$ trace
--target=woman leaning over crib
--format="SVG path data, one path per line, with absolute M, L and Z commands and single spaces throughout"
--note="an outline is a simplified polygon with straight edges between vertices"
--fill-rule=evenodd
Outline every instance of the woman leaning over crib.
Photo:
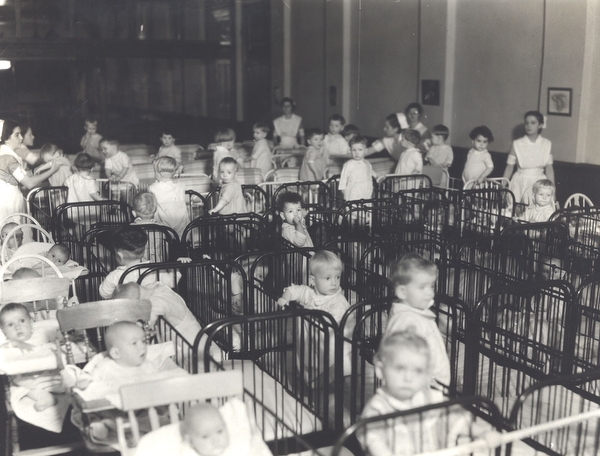
M 554 182 L 553 158 L 551 152 L 551 141 L 541 136 L 541 132 L 545 125 L 544 116 L 538 111 L 528 111 L 524 117 L 524 124 L 526 135 L 514 141 L 507 159 L 507 165 L 503 176 L 508 179 L 512 178 L 510 184 L 510 188 L 514 194 L 517 202 L 529 204 L 531 197 L 531 188 L 536 181 L 546 178 Z M 518 170 L 512 175 L 516 164 Z
M 34 176 L 28 176 L 25 171 L 22 159 L 15 152 L 22 144 L 23 138 L 19 124 L 11 120 L 5 120 L 1 128 L 2 132 L 0 138 L 2 142 L 0 146 L 0 221 L 17 212 L 24 212 L 25 208 L 25 200 L 19 188 L 19 183 L 29 189 L 35 187 L 55 173 L 60 166 L 55 162 L 49 170 Z

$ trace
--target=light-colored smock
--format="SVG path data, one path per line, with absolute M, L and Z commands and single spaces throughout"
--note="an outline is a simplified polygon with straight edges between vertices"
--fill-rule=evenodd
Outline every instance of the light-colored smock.
M 340 178 L 338 189 L 343 191 L 345 201 L 351 201 L 365 199 L 371 199 L 373 194 L 373 170 L 370 162 L 366 160 L 355 160 L 353 159 L 346 162 L 343 167 Z
M 157 181 L 150 186 L 148 191 L 155 196 L 158 204 L 156 215 L 158 221 L 174 229 L 178 234 L 181 237 L 186 227 L 190 222 L 185 196 L 186 189 L 183 183 L 171 179 L 166 181 Z
M 514 193 L 516 201 L 529 204 L 532 198 L 531 192 L 531 188 L 535 182 L 541 179 L 547 179 L 545 172 L 545 167 L 553 164 L 553 158 L 551 152 L 551 141 L 538 134 L 536 141 L 531 142 L 527 136 L 518 139 L 513 142 L 512 149 L 507 159 L 507 165 L 517 165 L 518 169 L 512 177 L 510 184 L 510 189 Z
M 302 117 L 301 117 L 293 113 L 289 119 L 284 116 L 280 116 L 273 121 L 274 127 L 274 136 L 275 136 L 280 138 L 280 146 L 283 148 L 293 148 L 298 146 L 297 138 L 299 134 L 303 137 L 304 133 L 302 126 Z

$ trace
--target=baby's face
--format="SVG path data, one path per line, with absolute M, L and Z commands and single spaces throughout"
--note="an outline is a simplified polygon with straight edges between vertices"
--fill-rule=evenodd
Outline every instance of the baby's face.
M 267 134 L 266 132 L 259 128 L 255 128 L 254 130 L 253 128 L 253 137 L 255 141 L 258 141 L 263 139 L 266 138 Z
M 95 122 L 85 122 L 85 131 L 89 134 L 95 134 L 97 130 L 97 123 Z
M 161 137 L 161 141 L 163 145 L 163 146 L 168 147 L 172 146 L 174 144 L 175 140 L 172 135 L 168 134 L 163 134 Z
M 32 321 L 27 311 L 21 309 L 17 309 L 8 312 L 3 315 L 0 323 L 0 327 L 8 340 L 15 342 L 24 342 L 30 339 L 32 334 Z
M 537 206 L 544 207 L 550 205 L 553 201 L 553 191 L 551 188 L 547 188 L 541 187 L 534 195 L 534 201 Z
M 325 136 L 316 134 L 311 137 L 311 138 L 307 140 L 308 144 L 316 149 L 320 150 L 323 145 L 324 137 Z
M 224 421 L 218 411 L 210 411 L 199 412 L 192 421 L 192 429 L 190 429 L 190 444 L 200 456 L 217 456 L 223 453 L 229 445 L 229 438 L 227 429 Z
M 51 261 L 53 263 L 58 266 L 61 266 L 65 264 L 68 260 L 67 256 L 57 248 L 53 247 L 46 253 L 45 257 Z
M 119 364 L 123 366 L 136 367 L 141 365 L 145 361 L 147 353 L 147 345 L 143 329 L 138 327 L 133 329 L 133 327 L 123 335 L 113 347 L 118 349 L 118 359 L 114 359 Z
M 8 242 L 8 248 L 13 249 L 17 249 L 22 244 L 23 234 L 20 230 L 11 236 Z M 0 239 L 3 245 L 6 239 L 9 234 L 17 225 L 12 223 L 9 223 L 3 227 L 0 233 Z
M 329 126 L 329 132 L 332 134 L 340 134 L 344 127 L 341 122 L 342 121 L 336 120 L 331 120 Z
M 311 275 L 315 290 L 318 295 L 332 295 L 338 292 L 340 288 L 341 274 L 341 270 L 328 266 L 323 267 L 312 276 Z
M 236 167 L 232 164 L 225 164 L 219 166 L 219 176 L 221 180 L 222 183 L 225 184 L 229 183 L 235 180 L 236 174 Z
M 102 152 L 106 158 L 109 158 L 115 156 L 118 152 L 118 148 L 116 144 L 111 144 L 107 142 L 103 142 L 100 146 Z
M 478 135 L 475 139 L 472 140 L 473 148 L 478 151 L 482 151 L 487 150 L 488 145 L 489 141 L 488 138 L 487 138 L 482 135 Z
M 404 285 L 399 285 L 396 289 L 396 294 L 400 300 L 414 308 L 424 310 L 429 308 L 435 295 L 435 287 L 437 276 L 425 271 L 418 271 L 413 274 L 409 283 Z
M 430 382 L 431 376 L 429 365 L 429 360 L 425 353 L 420 352 L 416 352 L 407 348 L 399 347 L 398 349 L 386 354 L 383 361 L 378 361 L 376 365 L 378 376 L 382 379 L 383 385 L 383 389 L 394 398 L 400 400 L 405 401 L 410 399 L 419 391 L 427 388 Z
M 352 156 L 354 160 L 361 160 L 365 157 L 366 151 L 367 149 L 365 144 L 361 143 L 356 143 L 352 145 L 351 150 Z
M 282 220 L 289 224 L 294 224 L 294 220 L 298 217 L 302 218 L 303 214 L 302 207 L 300 203 L 291 203 L 289 202 L 284 204 L 283 210 L 280 214 Z

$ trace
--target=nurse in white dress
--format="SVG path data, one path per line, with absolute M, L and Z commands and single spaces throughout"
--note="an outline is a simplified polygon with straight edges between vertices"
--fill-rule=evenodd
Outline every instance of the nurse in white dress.
M 35 187 L 55 173 L 60 166 L 55 162 L 49 170 L 34 176 L 28 176 L 25 171 L 22 159 L 14 152 L 21 146 L 23 139 L 20 126 L 16 121 L 8 120 L 3 122 L 2 128 L 0 151 L 0 221 L 15 213 L 25 211 L 25 200 L 19 188 L 19 183 L 29 189 Z
M 541 136 L 541 132 L 544 127 L 544 117 L 539 111 L 529 111 L 524 115 L 525 136 L 514 141 L 508 157 L 504 177 L 510 180 L 510 189 L 514 193 L 516 201 L 526 204 L 530 204 L 532 196 L 531 189 L 536 181 L 546 178 L 554 182 L 553 158 L 551 152 L 551 141 Z M 516 164 L 517 168 L 513 175 Z
M 288 149 L 304 145 L 304 131 L 301 117 L 293 113 L 295 106 L 294 101 L 290 98 L 285 97 L 281 101 L 281 106 L 284 114 L 273 121 L 274 127 L 273 137 L 275 145 Z

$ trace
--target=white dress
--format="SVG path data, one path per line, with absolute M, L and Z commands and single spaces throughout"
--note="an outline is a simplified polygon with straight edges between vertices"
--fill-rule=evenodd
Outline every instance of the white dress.
M 22 160 L 9 146 L 2 144 L 0 147 L 0 221 L 15 213 L 25 211 L 25 200 L 19 188 L 18 182 L 25 176 Z
M 183 183 L 170 180 L 172 181 L 158 181 L 149 186 L 148 190 L 156 197 L 158 206 L 156 214 L 157 220 L 172 228 L 177 232 L 179 236 L 182 236 L 183 232 L 190 221 L 185 199 L 185 187 Z
M 551 141 L 539 135 L 533 143 L 525 136 L 514 141 L 512 149 L 507 159 L 507 165 L 517 165 L 518 169 L 513 176 L 510 183 L 510 189 L 514 193 L 516 201 L 529 204 L 532 197 L 531 192 L 531 188 L 536 181 L 548 178 L 545 174 L 545 166 L 554 164 L 551 152 Z
M 343 167 L 341 174 L 338 188 L 343 191 L 345 201 L 351 201 L 365 199 L 371 199 L 373 194 L 373 185 L 372 176 L 373 172 L 371 163 L 366 160 L 355 160 L 353 159 L 346 162 Z
M 274 135 L 280 137 L 280 144 L 282 148 L 293 148 L 298 146 L 297 137 L 301 129 L 302 119 L 303 118 L 293 113 L 289 119 L 284 116 L 280 116 L 274 120 Z

